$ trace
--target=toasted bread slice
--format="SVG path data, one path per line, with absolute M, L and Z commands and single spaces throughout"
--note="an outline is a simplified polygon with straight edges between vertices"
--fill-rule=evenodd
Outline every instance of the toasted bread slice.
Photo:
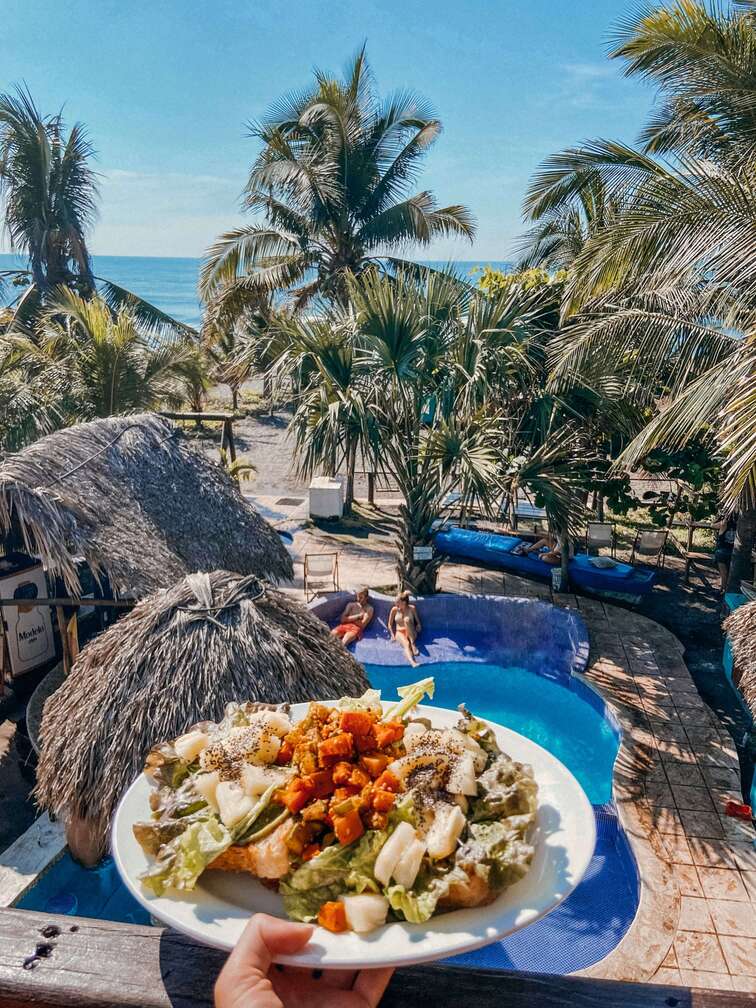
M 291 822 L 285 821 L 268 836 L 254 843 L 245 846 L 233 845 L 211 862 L 208 868 L 226 871 L 244 872 L 262 879 L 278 879 L 289 873 L 289 858 L 285 840 L 291 828 Z
M 224 871 L 255 873 L 252 868 L 255 858 L 250 856 L 250 847 L 233 845 L 213 860 L 207 868 Z

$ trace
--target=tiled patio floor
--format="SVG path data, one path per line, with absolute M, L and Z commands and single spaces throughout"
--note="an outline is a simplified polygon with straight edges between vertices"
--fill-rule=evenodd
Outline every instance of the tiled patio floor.
M 579 609 L 590 631 L 591 655 L 586 677 L 613 706 L 623 728 L 624 738 L 615 769 L 615 798 L 619 815 L 632 844 L 642 881 L 641 903 L 633 926 L 613 953 L 588 971 L 591 975 L 731 990 L 756 991 L 756 854 L 753 825 L 725 816 L 724 803 L 730 798 L 741 802 L 737 754 L 730 736 L 700 698 L 683 659 L 681 644 L 667 629 L 639 614 L 595 600 L 569 595 L 554 596 L 553 603 Z M 456 564 L 442 569 L 439 587 L 448 591 L 550 597 L 549 586 Z M 394 571 L 390 550 L 372 543 L 368 546 L 338 543 L 343 588 L 390 583 Z M 325 547 L 318 535 L 302 532 L 295 539 L 298 550 L 322 551 Z

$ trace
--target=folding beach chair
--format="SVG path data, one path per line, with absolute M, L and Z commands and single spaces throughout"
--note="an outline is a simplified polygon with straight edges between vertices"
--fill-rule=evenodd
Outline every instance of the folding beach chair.
M 586 554 L 592 549 L 599 551 L 602 548 L 609 548 L 612 557 L 616 557 L 616 535 L 615 524 L 610 522 L 588 522 L 586 530 L 585 543 Z
M 653 561 L 657 567 L 665 567 L 665 550 L 667 539 L 669 534 L 667 530 L 637 532 L 633 545 L 630 560 L 631 565 L 637 557 L 643 558 L 647 563 Z
M 323 592 L 339 591 L 339 572 L 338 561 L 339 555 L 336 551 L 332 553 L 304 554 L 304 587 L 305 601 L 308 602 L 317 595 Z

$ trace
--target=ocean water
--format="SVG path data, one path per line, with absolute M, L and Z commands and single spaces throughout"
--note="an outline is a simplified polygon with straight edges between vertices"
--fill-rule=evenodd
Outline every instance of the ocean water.
M 178 320 L 196 327 L 201 323 L 202 310 L 197 293 L 198 278 L 201 260 L 194 258 L 170 258 L 123 256 L 95 256 L 93 262 L 95 275 L 111 281 L 132 291 Z M 453 264 L 462 276 L 469 276 L 477 269 L 489 264 L 498 269 L 507 270 L 511 268 L 511 263 L 500 261 L 460 261 Z M 14 255 L 0 255 L 0 270 L 15 268 L 26 265 Z M 443 268 L 449 263 L 438 261 L 426 261 L 425 265 Z M 5 303 L 13 293 L 13 287 L 8 287 L 5 292 Z

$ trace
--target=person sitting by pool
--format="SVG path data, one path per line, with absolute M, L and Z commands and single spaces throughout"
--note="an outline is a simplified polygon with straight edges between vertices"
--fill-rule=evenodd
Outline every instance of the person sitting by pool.
M 365 630 L 372 620 L 374 615 L 374 609 L 369 600 L 369 592 L 367 588 L 363 588 L 356 595 L 355 601 L 349 602 L 344 609 L 341 615 L 339 624 L 331 630 L 331 634 L 341 638 L 343 644 L 347 647 L 350 643 L 361 640 Z
M 513 552 L 517 555 L 528 555 L 532 553 L 536 553 L 540 559 L 546 563 L 555 565 L 561 563 L 561 552 L 559 548 L 557 539 L 552 533 L 548 533 L 533 543 L 528 545 L 521 543 Z
M 416 606 L 410 604 L 410 595 L 409 591 L 403 591 L 396 597 L 396 603 L 390 612 L 387 625 L 392 640 L 401 642 L 411 666 L 417 666 L 416 657 L 419 653 L 415 642 L 422 629 Z

